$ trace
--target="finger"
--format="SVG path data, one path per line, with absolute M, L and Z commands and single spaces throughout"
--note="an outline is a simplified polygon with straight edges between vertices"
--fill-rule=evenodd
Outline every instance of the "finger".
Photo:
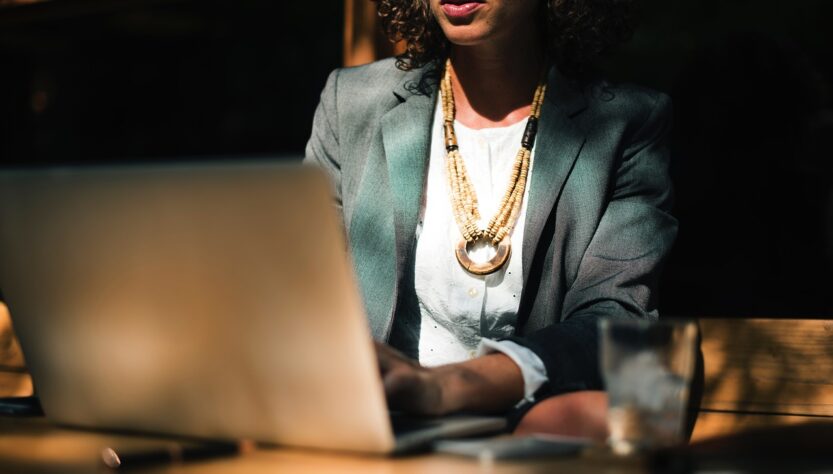
M 390 370 L 391 363 L 390 358 L 382 349 L 379 343 L 375 343 L 375 352 L 380 372 L 383 376 L 386 372 Z
M 418 374 L 408 369 L 397 369 L 387 373 L 383 379 L 383 383 L 389 406 L 393 409 L 403 410 L 412 412 L 415 404 L 417 404 L 420 398 L 420 382 Z
M 376 342 L 374 341 L 379 368 L 382 374 L 387 372 L 397 365 L 399 359 L 395 353 L 390 347 L 383 343 Z
M 440 414 L 440 389 L 424 369 L 410 366 L 400 366 L 384 375 L 383 382 L 388 403 L 390 408 L 416 414 L 435 415 Z
M 406 356 L 397 350 L 386 344 L 374 340 L 377 352 L 387 357 L 394 359 L 409 360 Z
M 402 365 L 415 368 L 419 368 L 421 366 L 417 362 L 409 358 L 397 350 L 386 344 L 374 341 L 380 372 L 383 374 L 398 366 Z

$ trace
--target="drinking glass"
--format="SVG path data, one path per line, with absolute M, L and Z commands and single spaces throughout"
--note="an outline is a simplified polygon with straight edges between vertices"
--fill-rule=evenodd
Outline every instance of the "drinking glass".
M 601 340 L 600 349 L 601 368 L 609 400 L 608 416 L 609 445 L 616 454 L 628 454 L 638 451 L 674 445 L 683 442 L 689 391 L 694 370 L 697 329 L 696 323 L 688 320 L 665 320 L 659 321 L 602 319 L 599 324 Z

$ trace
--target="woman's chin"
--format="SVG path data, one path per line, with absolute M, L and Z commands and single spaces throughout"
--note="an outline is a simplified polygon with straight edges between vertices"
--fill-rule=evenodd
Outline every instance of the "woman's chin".
M 466 25 L 464 26 L 451 26 L 445 29 L 445 34 L 451 44 L 455 46 L 475 46 L 487 43 L 489 36 L 488 32 L 476 25 Z

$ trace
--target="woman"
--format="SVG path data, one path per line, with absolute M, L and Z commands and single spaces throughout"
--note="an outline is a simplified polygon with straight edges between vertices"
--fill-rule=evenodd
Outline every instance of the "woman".
M 581 63 L 629 35 L 629 1 L 612 0 L 378 0 L 379 13 L 389 37 L 406 40 L 407 52 L 400 58 L 333 72 L 321 96 L 305 158 L 331 174 L 374 336 L 399 350 L 380 344 L 378 352 L 390 406 L 418 413 L 439 414 L 460 411 L 501 412 L 545 400 L 526 414 L 520 428 L 604 437 L 604 398 L 598 367 L 596 326 L 599 318 L 657 318 L 656 286 L 659 270 L 676 234 L 676 220 L 669 215 L 670 196 L 665 139 L 670 109 L 666 96 L 646 90 L 581 79 Z

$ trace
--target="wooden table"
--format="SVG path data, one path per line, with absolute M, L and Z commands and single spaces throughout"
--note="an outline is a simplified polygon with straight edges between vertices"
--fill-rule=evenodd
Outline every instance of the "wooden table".
M 455 474 L 478 473 L 549 473 L 560 472 L 580 474 L 585 473 L 639 473 L 648 472 L 641 460 L 615 458 L 600 452 L 593 452 L 578 456 L 546 459 L 542 460 L 480 462 L 476 460 L 448 455 L 426 454 L 394 458 L 389 458 L 295 449 L 260 448 L 242 455 L 173 466 L 159 466 L 129 471 L 149 473 L 296 473 L 327 473 L 331 472 L 372 474 L 427 473 L 433 474 L 451 472 Z M 99 454 L 104 447 L 129 450 L 161 446 L 166 440 L 158 438 L 86 431 L 57 427 L 42 418 L 16 418 L 0 417 L 0 473 L 30 472 L 43 473 L 93 473 L 108 472 L 99 462 Z

